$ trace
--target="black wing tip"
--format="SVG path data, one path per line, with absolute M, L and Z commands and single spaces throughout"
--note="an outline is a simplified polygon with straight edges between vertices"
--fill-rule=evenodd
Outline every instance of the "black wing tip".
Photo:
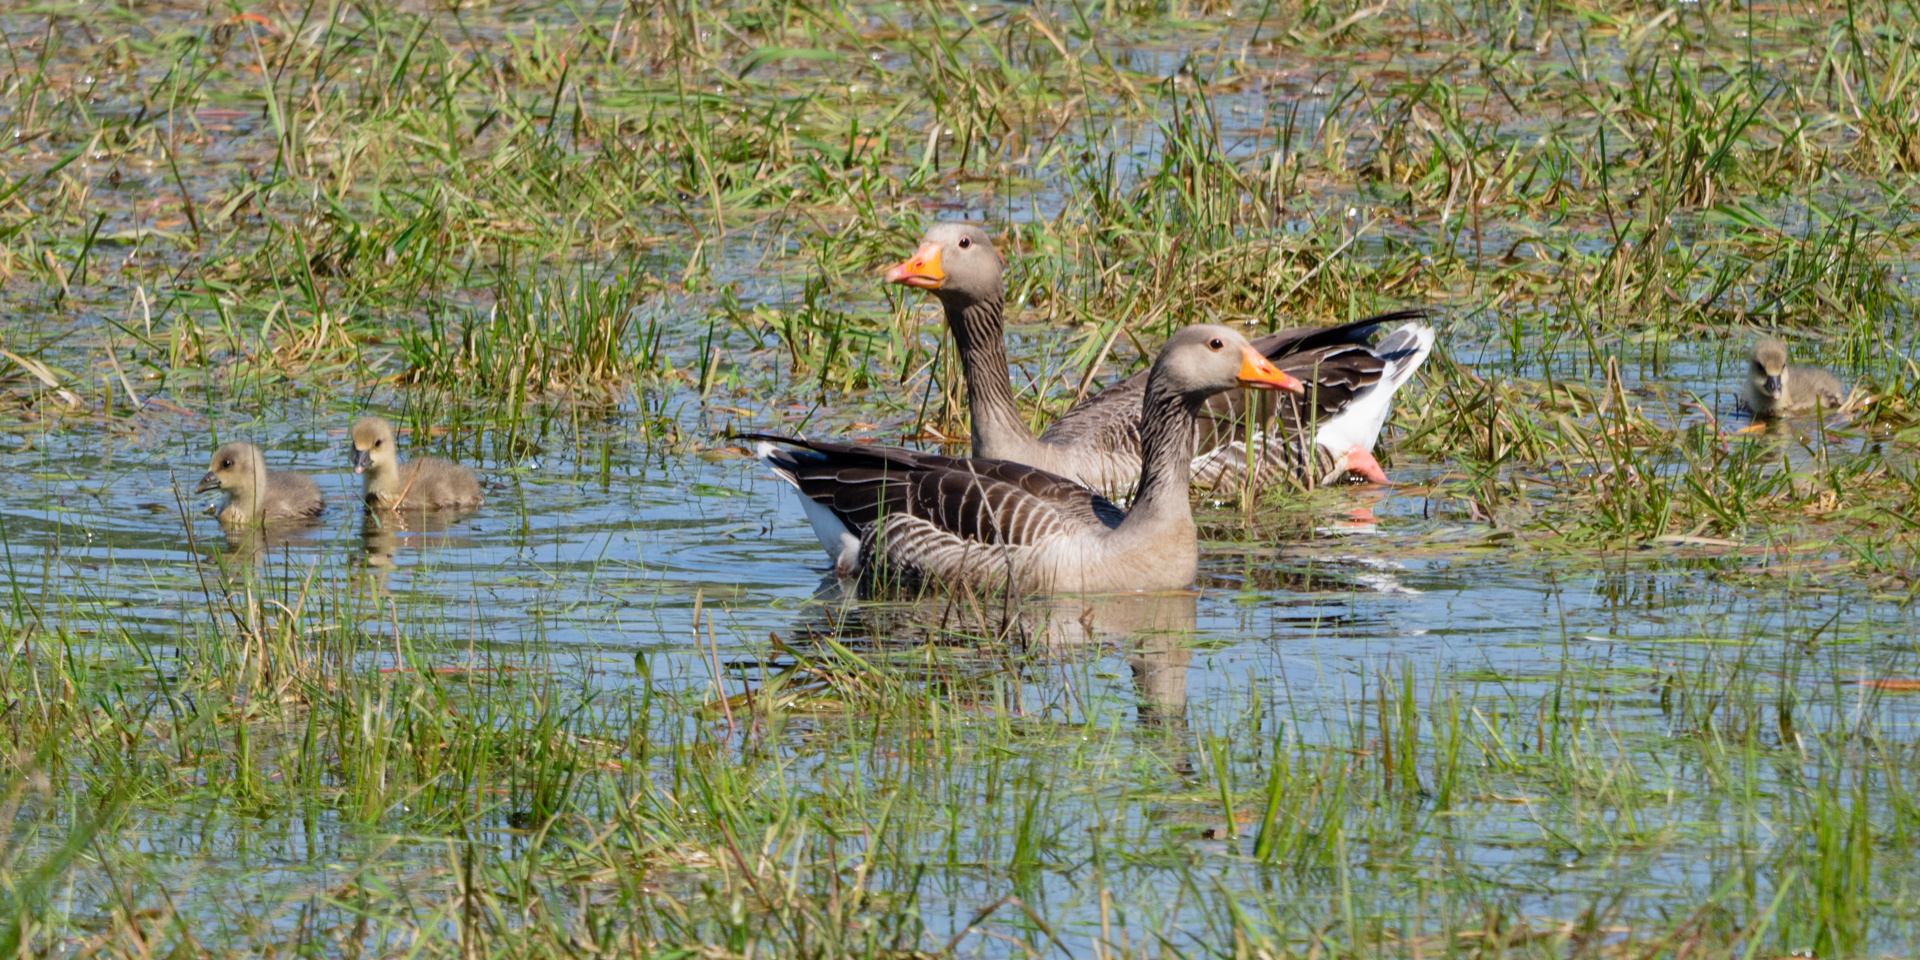
M 757 441 L 803 445 L 807 442 L 801 439 L 776 434 L 755 432 L 740 432 L 725 435 L 727 440 Z
M 1271 359 L 1278 360 L 1286 356 L 1314 350 L 1344 345 L 1364 345 L 1371 341 L 1376 328 L 1395 322 L 1414 322 L 1432 318 L 1438 311 L 1425 307 L 1411 307 L 1398 309 L 1357 320 L 1316 329 L 1297 340 L 1285 341 L 1267 348 Z
M 1403 307 L 1369 318 L 1375 322 L 1416 321 L 1430 319 L 1441 313 L 1437 307 Z
M 1429 307 L 1409 307 L 1395 309 L 1331 328 L 1342 330 L 1359 330 L 1396 322 L 1414 322 L 1432 319 L 1441 312 L 1436 308 Z

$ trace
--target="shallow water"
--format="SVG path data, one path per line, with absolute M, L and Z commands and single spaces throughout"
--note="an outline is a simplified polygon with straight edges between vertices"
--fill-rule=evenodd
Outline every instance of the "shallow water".
M 1641 764 L 1633 739 L 1681 736 L 1659 690 L 1676 672 L 1778 675 L 1811 706 L 1801 722 L 1818 728 L 1845 709 L 1875 710 L 1880 736 L 1911 734 L 1916 711 L 1905 702 L 1834 692 L 1834 685 L 1915 671 L 1907 606 L 1834 589 L 1806 591 L 1722 575 L 1765 561 L 1753 552 L 1670 546 L 1573 557 L 1542 551 L 1449 507 L 1437 464 L 1398 463 L 1403 488 L 1322 494 L 1309 540 L 1220 543 L 1204 559 L 1200 591 L 1163 597 L 1039 603 L 987 618 L 982 640 L 943 639 L 943 648 L 992 675 L 1010 651 L 1022 653 L 1004 704 L 1035 744 L 1030 774 L 1047 778 L 1049 743 L 1087 724 L 1124 731 L 1100 771 L 1048 792 L 1054 867 L 1022 881 L 1023 897 L 1077 950 L 1098 932 L 1096 911 L 1072 865 L 1098 853 L 1083 829 L 1102 822 L 1113 791 L 1165 791 L 1158 819 L 1109 824 L 1133 858 L 1102 873 L 1117 895 L 1167 903 L 1174 942 L 1201 943 L 1200 915 L 1183 913 L 1161 859 L 1199 857 L 1229 890 L 1265 875 L 1245 865 L 1252 838 L 1214 839 L 1204 803 L 1208 744 L 1217 734 L 1338 744 L 1378 696 L 1382 677 L 1412 687 L 1419 702 L 1441 693 L 1491 712 L 1568 689 L 1605 697 L 1615 749 L 1591 744 L 1613 764 Z M 705 699 L 719 660 L 730 694 L 751 687 L 785 656 L 768 639 L 802 647 L 822 635 L 882 657 L 918 646 L 931 624 L 952 618 L 954 605 L 865 605 L 836 597 L 822 578 L 825 558 L 787 489 L 747 458 L 652 453 L 626 442 L 620 416 L 592 427 L 615 440 L 605 475 L 590 441 L 478 466 L 492 484 L 482 509 L 457 515 L 369 516 L 356 505 L 338 417 L 258 425 L 272 467 L 316 473 L 332 505 L 318 524 L 274 532 L 265 545 L 229 540 L 188 491 L 201 466 L 200 425 L 154 427 L 127 441 L 84 428 L 47 432 L 0 458 L 0 507 L 16 603 L 94 646 L 138 648 L 164 660 L 182 633 L 204 628 L 209 596 L 254 581 L 270 594 L 308 583 L 340 599 L 332 615 L 398 633 L 424 663 L 537 668 L 582 698 L 598 690 L 629 706 L 642 687 Z M 1506 886 L 1519 913 L 1553 917 L 1578 913 L 1600 883 L 1646 899 L 1700 895 L 1724 879 L 1728 852 L 1752 841 L 1708 828 L 1719 804 L 1695 771 L 1641 768 L 1651 794 L 1679 791 L 1638 834 L 1685 833 L 1640 851 L 1592 849 L 1562 835 L 1577 799 L 1471 797 L 1417 847 L 1373 854 L 1405 866 L 1406 901 L 1443 909 L 1416 881 L 1424 859 L 1462 857 Z M 212 914 L 222 889 L 294 898 L 334 864 L 384 856 L 399 869 L 434 843 L 378 841 L 331 813 L 288 822 L 202 824 L 191 838 L 150 822 L 145 849 L 193 877 Z M 950 869 L 922 893 L 922 916 L 937 937 L 957 934 L 1003 885 L 993 869 Z M 1008 826 L 994 818 L 926 839 L 925 858 L 996 861 Z M 796 788 L 838 765 L 800 740 L 788 745 Z M 700 723 L 672 699 L 651 706 L 660 724 Z M 1362 505 L 1378 519 L 1356 523 L 1345 512 Z M 375 649 L 360 654 L 384 668 L 393 654 Z

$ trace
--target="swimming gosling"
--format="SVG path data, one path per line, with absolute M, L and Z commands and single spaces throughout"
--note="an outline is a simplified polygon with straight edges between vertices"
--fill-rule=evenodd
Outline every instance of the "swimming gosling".
M 478 507 L 483 501 L 476 475 L 466 467 L 437 458 L 423 457 L 404 463 L 399 462 L 393 427 L 383 418 L 370 416 L 359 419 L 352 427 L 350 457 L 354 472 L 364 476 L 364 501 L 372 506 L 438 509 L 456 509 Z
M 322 513 L 326 504 L 315 481 L 301 473 L 267 470 L 261 451 L 252 443 L 232 442 L 221 446 L 212 454 L 208 471 L 195 486 L 196 494 L 219 488 L 227 495 L 215 514 L 222 523 L 239 524 L 313 518 Z
M 1789 365 L 1787 347 L 1776 339 L 1763 339 L 1754 346 L 1750 360 L 1750 372 L 1742 391 L 1742 400 L 1755 419 L 1769 419 L 1811 411 L 1818 406 L 1830 412 L 1844 404 L 1846 392 L 1837 379 L 1824 369 L 1809 366 Z

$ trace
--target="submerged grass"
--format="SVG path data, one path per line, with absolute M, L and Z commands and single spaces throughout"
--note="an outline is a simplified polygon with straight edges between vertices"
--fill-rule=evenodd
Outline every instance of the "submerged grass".
M 1016 629 L 1029 655 L 981 660 L 971 644 L 1006 628 L 947 615 L 957 632 L 864 645 L 857 621 L 775 649 L 777 663 L 735 666 L 774 680 L 734 697 L 723 721 L 702 675 L 672 676 L 660 657 L 646 673 L 607 685 L 544 653 L 500 651 L 474 661 L 410 654 L 404 671 L 364 656 L 390 639 L 362 633 L 351 610 L 254 619 L 279 604 L 245 586 L 219 602 L 235 625 L 182 630 L 176 657 L 126 639 L 99 644 L 21 632 L 1 680 L 10 694 L 13 907 L 24 939 L 129 955 L 140 949 L 440 953 L 649 953 L 698 942 L 714 955 L 940 953 L 976 937 L 1071 953 L 1452 954 L 1744 955 L 1755 947 L 1848 955 L 1899 939 L 1913 884 L 1905 786 L 1912 713 L 1877 686 L 1829 681 L 1844 659 L 1727 636 L 1693 639 L 1656 668 L 1620 668 L 1609 651 L 1634 639 L 1580 638 L 1553 675 L 1439 675 L 1401 657 L 1350 677 L 1348 691 L 1254 684 L 1193 719 L 1135 727 L 1127 701 L 1174 700 L 1136 667 L 1133 694 L 1035 650 L 1044 626 Z M 140 842 L 170 843 L 163 816 L 203 838 L 187 862 Z M 321 869 L 266 868 L 247 848 L 257 843 Z M 402 624 L 403 651 L 434 640 Z
M 534 483 L 548 461 L 609 484 L 616 446 L 664 461 L 745 424 L 928 440 L 967 435 L 955 368 L 923 306 L 874 282 L 931 217 L 987 218 L 1008 258 L 1022 398 L 1042 423 L 1194 321 L 1293 326 L 1419 303 L 1445 307 L 1443 347 L 1396 415 L 1395 454 L 1435 465 L 1417 493 L 1444 531 L 1408 554 L 1581 577 L 1630 610 L 1645 582 L 1709 582 L 1789 612 L 1584 636 L 1544 625 L 1539 671 L 1475 670 L 1398 653 L 1299 680 L 1292 633 L 1246 624 L 1252 672 L 1187 702 L 1193 612 L 1135 645 L 1019 615 L 860 609 L 784 639 L 738 636 L 695 602 L 691 641 L 585 651 L 499 641 L 371 576 L 236 564 L 205 579 L 166 631 L 112 612 L 114 598 L 60 589 L 58 546 L 8 535 L 0 736 L 8 739 L 2 949 L 73 954 L 1032 956 L 1832 956 L 1913 950 L 1913 674 L 1905 606 L 1919 525 L 1910 259 L 1919 85 L 1912 9 L 1894 4 L 1386 3 L 694 4 L 665 1 L 580 6 L 47 4 L 4 11 L 6 147 L 0 151 L 0 432 L 45 448 L 59 435 L 193 439 L 240 428 L 192 417 L 299 407 L 324 429 L 365 403 L 398 408 L 411 440 Z M 1848 416 L 1748 434 L 1729 409 L 1746 342 L 1763 328 L 1858 386 Z M 1207 516 L 1209 532 L 1255 560 L 1215 570 L 1226 589 L 1324 591 L 1352 580 L 1288 572 L 1255 557 L 1275 532 L 1304 539 L 1344 502 L 1316 495 L 1304 509 Z

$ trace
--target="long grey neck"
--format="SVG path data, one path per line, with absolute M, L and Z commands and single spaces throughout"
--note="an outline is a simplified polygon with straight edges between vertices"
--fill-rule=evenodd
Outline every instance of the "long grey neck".
M 1120 529 L 1159 530 L 1170 524 L 1185 528 L 1191 537 L 1192 518 L 1189 494 L 1189 483 L 1195 446 L 1196 420 L 1200 402 L 1166 389 L 1151 376 L 1147 384 L 1140 425 L 1141 471 L 1137 495 Z
M 1003 299 L 997 295 L 987 298 L 943 298 L 947 322 L 957 346 L 968 393 L 973 456 L 1029 462 L 1032 451 L 1040 445 L 1020 415 L 1014 399 L 1005 345 Z

